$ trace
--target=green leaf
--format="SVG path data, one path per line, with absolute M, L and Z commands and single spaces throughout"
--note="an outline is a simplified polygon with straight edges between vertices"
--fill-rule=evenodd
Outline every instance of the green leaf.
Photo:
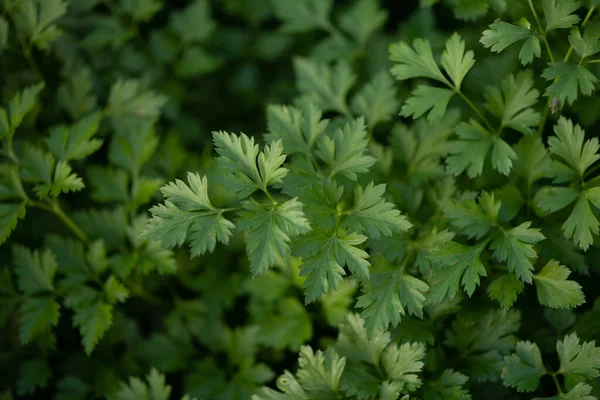
M 455 319 L 452 325 L 452 330 L 447 331 L 445 344 L 461 354 L 464 360 L 463 369 L 473 380 L 480 382 L 500 380 L 503 364 L 502 357 L 513 350 L 517 341 L 515 334 L 519 329 L 521 316 L 519 311 L 494 309 L 485 313 L 479 312 L 469 312 L 461 314 Z
M 95 201 L 103 203 L 109 203 L 113 202 L 124 203 L 128 200 L 129 196 L 128 176 L 126 172 L 120 169 L 107 167 L 108 168 L 92 165 L 87 167 L 86 171 L 87 175 L 87 180 L 91 188 L 91 196 Z
M 192 43 L 205 41 L 213 32 L 217 26 L 211 18 L 210 3 L 208 0 L 195 0 L 190 5 L 179 11 L 175 11 L 170 14 L 169 27 L 179 35 L 184 45 L 188 45 Z
M 169 400 L 171 393 L 171 386 L 166 384 L 165 376 L 159 373 L 156 369 L 152 368 L 146 378 L 147 383 L 136 377 L 130 377 L 128 383 L 120 382 L 117 390 L 106 396 L 107 400 Z
M 585 296 L 579 283 L 567 279 L 571 272 L 567 267 L 560 265 L 556 260 L 550 260 L 542 269 L 540 272 L 533 277 L 536 285 L 538 295 L 538 299 L 541 305 L 553 308 L 572 308 L 580 305 L 585 302 Z
M 401 316 L 408 314 L 423 318 L 423 307 L 425 300 L 425 293 L 430 289 L 426 283 L 405 273 L 401 269 L 390 273 L 384 273 L 372 274 L 368 287 L 363 290 L 363 294 L 358 298 L 357 307 L 362 308 L 361 316 L 365 321 L 367 331 L 371 336 L 375 333 L 386 331 L 389 325 L 396 327 L 401 321 Z
M 34 295 L 42 293 L 50 293 L 54 291 L 53 279 L 57 269 L 57 262 L 55 256 L 50 250 L 46 250 L 41 253 L 37 250 L 31 251 L 24 247 L 19 245 L 14 245 L 12 250 L 13 252 L 13 262 L 19 288 L 25 295 Z
M 247 250 L 249 255 L 252 272 L 254 276 L 264 274 L 274 263 L 278 256 L 285 257 L 290 253 L 289 243 L 292 237 L 308 232 L 311 228 L 302 210 L 303 204 L 294 198 L 284 203 L 267 206 L 262 205 L 253 200 L 241 203 L 246 211 L 239 212 L 238 226 L 246 231 L 247 241 Z
M 413 391 L 419 388 L 422 384 L 422 380 L 417 374 L 421 372 L 424 364 L 421 360 L 425 357 L 425 345 L 421 343 L 405 343 L 399 346 L 393 343 L 386 348 L 381 357 L 381 364 L 386 374 L 389 379 L 403 383 L 405 391 Z
M 60 161 L 78 160 L 86 157 L 95 152 L 103 145 L 103 139 L 90 139 L 98 130 L 101 118 L 101 114 L 97 112 L 79 121 L 70 128 L 63 126 L 53 129 L 46 141 L 48 147 L 56 157 Z
M 297 374 L 298 380 L 304 389 L 314 397 L 324 399 L 336 399 L 338 391 L 340 379 L 346 363 L 346 359 L 336 354 L 334 350 L 330 348 L 324 353 L 319 350 L 315 352 L 308 346 L 301 346 L 298 363 L 299 367 Z
M 427 120 L 431 123 L 438 121 L 444 116 L 449 102 L 455 93 L 455 92 L 449 89 L 424 85 L 420 85 L 411 93 L 412 95 L 405 103 L 402 107 L 400 115 L 416 119 L 420 117 L 428 111 Z
M 274 141 L 260 153 L 258 145 L 254 143 L 254 138 L 250 138 L 243 133 L 239 136 L 222 132 L 213 132 L 213 139 L 217 153 L 221 156 L 217 160 L 226 172 L 224 185 L 237 194 L 240 199 L 248 196 L 258 189 L 265 190 L 269 184 L 281 183 L 281 179 L 287 174 L 288 169 L 281 167 L 286 157 L 282 153 L 283 149 L 282 140 Z
M 345 124 L 344 126 L 337 129 L 333 137 L 323 136 L 318 144 L 317 153 L 318 157 L 328 165 L 331 171 L 329 175 L 332 178 L 339 173 L 354 181 L 357 181 L 357 173 L 367 173 L 369 169 L 377 160 L 373 157 L 365 154 L 367 150 L 368 141 L 366 128 L 364 122 L 364 118 L 361 117 Z
M 94 90 L 94 84 L 91 70 L 86 67 L 69 69 L 66 82 L 60 85 L 57 91 L 57 100 L 60 106 L 69 113 L 72 119 L 78 120 L 93 110 L 97 108 L 97 99 Z
M 500 119 L 502 127 L 511 128 L 516 130 L 524 134 L 532 134 L 539 123 L 541 118 L 540 114 L 531 107 L 537 103 L 539 92 L 533 88 L 533 77 L 531 71 L 520 71 L 517 76 L 510 74 L 502 81 L 502 93 L 497 87 L 490 87 L 486 88 L 484 95 L 486 99 L 486 107 L 489 111 Z
M 598 78 L 581 64 L 570 62 L 550 62 L 549 67 L 544 70 L 541 76 L 548 80 L 555 80 L 551 85 L 547 87 L 544 95 L 549 96 L 556 97 L 561 104 L 567 103 L 572 104 L 577 99 L 579 91 L 584 95 L 591 95 L 595 88 L 595 83 L 598 82 Z
M 4 203 L 0 204 L 0 245 L 4 244 L 13 231 L 16 227 L 19 220 L 24 218 L 26 214 L 26 202 L 22 201 L 24 202 L 18 203 Z
M 581 343 L 576 333 L 565 336 L 563 340 L 557 342 L 556 348 L 560 361 L 560 368 L 558 372 L 562 374 L 565 380 L 565 387 L 569 390 L 581 382 L 600 376 L 600 347 L 596 347 L 594 341 Z
M 78 328 L 82 337 L 82 342 L 85 352 L 88 356 L 92 353 L 98 342 L 105 334 L 112 324 L 113 318 L 112 311 L 113 307 L 99 299 L 93 300 L 93 302 L 76 307 L 75 314 L 73 318 L 73 325 Z
M 335 111 L 349 118 L 351 117 L 347 104 L 346 98 L 349 91 L 355 83 L 357 78 L 350 66 L 346 61 L 340 60 L 333 66 L 317 63 L 307 59 L 301 58 L 294 58 L 294 69 L 296 77 L 296 86 L 301 95 L 312 102 L 318 107 L 324 111 Z M 311 0 L 320 2 L 322 0 Z M 322 2 L 324 5 L 328 0 Z
M 555 400 L 553 399 L 560 400 L 597 400 L 596 396 L 591 395 L 593 389 L 591 386 L 584 383 L 578 383 L 573 389 L 566 393 L 561 393 L 557 396 L 550 398 L 546 398 L 542 400 Z
M 524 286 L 523 282 L 517 279 L 515 275 L 511 274 L 504 274 L 493 281 L 488 287 L 487 291 L 490 298 L 499 302 L 501 307 L 505 309 L 511 308 L 518 296 L 523 290 Z
M 370 80 L 368 84 L 364 85 L 358 93 L 352 98 L 351 108 L 356 114 L 364 116 L 366 120 L 370 132 L 381 122 L 390 120 L 397 110 L 399 105 L 397 98 L 393 79 L 387 71 L 381 71 Z M 362 2 L 372 2 L 372 0 L 365 0 Z
M 421 77 L 433 79 L 443 83 L 450 84 L 438 67 L 433 56 L 430 43 L 428 40 L 418 38 L 414 40 L 412 49 L 407 43 L 403 42 L 394 43 L 390 47 L 390 60 L 395 63 L 391 70 L 392 75 L 397 79 L 402 81 L 408 79 Z
M 520 392 L 532 392 L 538 387 L 540 379 L 547 373 L 546 369 L 543 364 L 540 351 L 537 345 L 528 341 L 519 341 L 516 346 L 516 352 L 509 356 L 504 357 L 504 365 L 502 373 L 502 377 L 504 385 L 510 387 L 515 388 Z
M 468 390 L 464 388 L 464 387 L 468 380 L 468 377 L 458 372 L 456 372 L 452 369 L 446 369 L 438 379 L 427 383 L 424 395 L 424 400 L 471 400 L 472 398 Z
M 312 337 L 313 331 L 312 322 L 303 304 L 299 302 L 296 298 L 288 297 L 279 300 L 277 305 L 278 313 L 270 315 L 266 318 L 260 321 L 261 330 L 260 332 L 261 340 L 268 346 L 278 349 L 283 349 L 288 348 L 294 351 L 298 351 L 300 347 Z
M 121 118 L 132 118 L 136 119 L 143 118 L 155 118 L 159 116 L 161 108 L 167 103 L 167 97 L 145 88 L 139 80 L 119 80 L 112 85 L 110 91 L 108 101 L 109 110 L 107 114 L 117 121 L 113 123 L 117 130 Z
M 561 116 L 554 127 L 555 136 L 550 137 L 548 141 L 550 153 L 555 156 L 553 161 L 549 169 L 549 175 L 554 178 L 554 183 L 562 183 L 582 179 L 586 170 L 600 158 L 598 151 L 600 148 L 597 137 L 585 140 L 585 131 L 577 124 L 574 125 L 572 121 Z
M 322 113 L 314 104 L 307 103 L 298 108 L 290 106 L 269 105 L 267 108 L 267 120 L 269 133 L 265 134 L 265 141 L 270 142 L 278 140 L 282 140 L 283 144 L 283 148 L 286 154 L 290 155 L 296 152 L 300 152 L 308 156 L 312 156 L 312 150 L 319 137 L 320 137 L 328 126 L 329 120 L 322 118 Z
M 541 234 L 539 229 L 534 229 L 530 228 L 531 222 L 525 222 L 518 226 L 504 231 L 491 243 L 490 249 L 493 250 L 493 257 L 500 262 L 506 262 L 508 267 L 508 271 L 513 274 L 520 280 L 527 283 L 531 283 L 533 275 L 534 268 L 532 263 L 537 259 L 537 253 L 532 246 L 545 239 L 545 235 Z
M 468 124 L 463 122 L 456 127 L 455 132 L 460 139 L 449 142 L 449 153 L 451 154 L 446 160 L 448 172 L 454 175 L 458 175 L 466 171 L 471 178 L 481 175 L 486 158 L 491 149 L 492 152 L 491 157 L 492 166 L 502 174 L 508 175 L 512 166 L 512 161 L 516 159 L 516 154 L 508 144 L 498 136 L 494 136 L 476 121 L 471 119 Z
M 487 244 L 487 241 L 481 243 L 476 246 L 466 246 L 452 241 L 440 247 L 436 253 L 431 255 L 432 260 L 434 264 L 434 271 L 433 275 L 429 281 L 430 289 L 429 293 L 427 297 L 426 304 L 435 304 L 440 302 L 447 297 L 451 299 L 458 293 L 461 285 L 464 287 L 466 293 L 471 296 L 480 282 L 480 276 L 487 276 L 486 270 L 480 259 L 481 253 Z
M 21 315 L 19 327 L 19 338 L 22 346 L 30 342 L 37 336 L 41 334 L 48 333 L 51 327 L 56 327 L 60 316 L 60 304 L 52 297 L 44 296 L 42 297 L 34 297 L 26 298 L 21 306 L 20 311 Z
M 145 22 L 151 20 L 154 15 L 163 8 L 163 4 L 161 0 L 122 0 L 120 1 L 123 12 L 124 11 L 129 15 L 130 15 L 134 21 L 140 21 Z
M 20 376 L 17 384 L 18 392 L 21 396 L 34 393 L 38 390 L 47 387 L 53 374 L 50 366 L 46 360 L 42 359 L 35 359 L 22 362 L 20 369 Z
M 84 188 L 85 186 L 81 178 L 74 173 L 72 173 L 72 169 L 68 163 L 64 161 L 58 161 L 54 169 L 54 176 L 51 183 L 48 183 L 36 185 L 34 189 L 38 197 L 41 198 L 48 196 L 55 197 L 62 193 L 75 192 Z
M 284 24 L 281 29 L 285 32 L 304 32 L 317 29 L 326 29 L 330 27 L 329 17 L 332 7 L 332 0 L 271 0 L 276 16 L 284 22 Z
M 515 163 L 515 172 L 527 183 L 527 188 L 531 189 L 534 182 L 546 176 L 546 170 L 550 162 L 547 150 L 540 137 L 526 136 L 521 139 L 514 150 L 517 155 Z
M 338 338 L 335 349 L 338 353 L 350 360 L 373 365 L 378 365 L 382 353 L 391 341 L 389 333 L 385 332 L 380 332 L 370 337 L 368 335 L 364 325 L 364 321 L 358 314 L 348 313 L 340 324 Z
M 188 172 L 188 185 L 179 179 L 160 188 L 165 198 L 164 204 L 156 205 L 150 209 L 152 216 L 147 222 L 141 236 L 146 239 L 160 241 L 164 247 L 170 248 L 182 245 L 189 237 L 192 257 L 214 251 L 217 241 L 228 245 L 234 226 L 230 221 L 223 217 L 223 210 L 215 208 L 208 197 L 208 185 L 207 178 Z
M 458 33 L 454 33 L 446 43 L 446 47 L 441 56 L 440 62 L 446 72 L 451 79 L 455 89 L 459 92 L 463 79 L 475 63 L 474 54 L 471 50 L 465 52 L 465 43 Z
M 461 233 L 470 238 L 480 239 L 490 231 L 496 227 L 498 223 L 498 217 L 501 205 L 501 201 L 496 201 L 494 193 L 490 193 L 483 191 L 478 198 L 478 202 L 473 199 L 465 199 L 453 200 L 447 203 L 444 210 L 451 224 Z
M 0 137 L 5 137 L 12 138 L 16 130 L 21 124 L 26 114 L 33 108 L 37 101 L 37 97 L 42 90 L 44 89 L 45 85 L 43 82 L 26 87 L 23 91 L 16 94 L 11 100 L 6 111 L 0 107 Z
M 322 232 L 314 232 L 303 237 L 294 248 L 293 255 L 303 257 L 299 275 L 307 277 L 304 283 L 305 295 L 305 303 L 312 303 L 329 291 L 330 287 L 337 291 L 342 280 L 342 276 L 347 275 L 343 267 L 345 263 L 358 280 L 368 279 L 370 263 L 366 260 L 369 254 L 355 246 L 366 241 L 366 237 L 355 233 L 347 234 L 340 232 L 329 234 Z
M 366 43 L 368 38 L 375 32 L 379 30 L 385 23 L 388 17 L 388 12 L 380 8 L 379 4 L 377 0 L 358 0 L 344 12 L 340 15 L 339 20 L 340 28 L 353 37 L 362 47 Z
M 600 52 L 600 26 L 597 22 L 587 26 L 582 37 L 581 33 L 577 27 L 573 28 L 570 33 L 569 41 L 576 53 L 580 56 L 582 60 L 590 56 Z
M 63 0 L 47 0 L 36 4 L 30 1 L 21 3 L 16 7 L 15 20 L 16 25 L 21 32 L 28 38 L 30 43 L 35 45 L 41 49 L 47 49 L 51 43 L 59 37 L 62 33 L 60 29 L 54 24 L 54 21 L 66 14 L 68 4 Z
M 113 275 L 111 275 L 104 284 L 104 293 L 108 302 L 111 304 L 122 303 L 129 297 L 129 290 Z
M 577 0 L 542 0 L 543 9 L 546 20 L 546 32 L 557 29 L 562 29 L 569 28 L 578 23 L 580 19 L 574 12 L 578 10 L 580 6 L 580 2 Z
M 391 236 L 393 232 L 406 232 L 412 225 L 400 211 L 396 210 L 393 204 L 386 201 L 383 197 L 385 193 L 386 184 L 375 185 L 372 181 L 364 188 L 358 184 L 355 188 L 354 195 L 354 205 L 347 213 L 348 217 L 344 222 L 343 226 L 348 226 L 350 230 L 365 231 L 369 237 L 378 240 L 381 234 L 385 236 Z
M 489 25 L 489 29 L 484 31 L 480 40 L 484 47 L 489 48 L 493 52 L 499 53 L 511 45 L 521 40 L 526 39 L 520 50 L 519 57 L 522 64 L 526 65 L 532 62 L 535 57 L 539 58 L 541 55 L 541 48 L 539 39 L 536 31 L 530 29 L 530 23 L 524 18 L 516 24 L 502 21 L 497 21 Z
M 565 238 L 572 239 L 585 252 L 593 242 L 593 235 L 597 235 L 599 232 L 600 223 L 594 214 L 590 206 L 586 192 L 584 192 L 579 194 L 575 206 L 566 221 L 563 223 L 562 228 Z

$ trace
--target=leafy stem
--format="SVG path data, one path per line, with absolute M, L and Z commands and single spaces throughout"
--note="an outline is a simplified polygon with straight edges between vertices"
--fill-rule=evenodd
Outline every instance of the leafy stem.
M 552 62 L 554 62 L 554 57 L 550 46 L 547 40 L 545 28 L 544 30 L 538 15 L 532 2 L 532 0 L 528 0 L 528 4 L 533 14 L 537 24 L 539 32 L 542 34 L 543 41 L 547 50 L 549 57 Z

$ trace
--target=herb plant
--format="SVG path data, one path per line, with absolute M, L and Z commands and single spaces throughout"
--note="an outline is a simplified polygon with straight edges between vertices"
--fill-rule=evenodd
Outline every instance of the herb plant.
M 600 268 L 600 145 L 596 134 L 600 125 L 600 17 L 598 0 L 424 0 L 404 3 L 379 0 L 191 0 L 0 0 L 0 142 L 0 399 L 217 400 L 380 400 L 553 399 L 590 400 L 600 398 Z

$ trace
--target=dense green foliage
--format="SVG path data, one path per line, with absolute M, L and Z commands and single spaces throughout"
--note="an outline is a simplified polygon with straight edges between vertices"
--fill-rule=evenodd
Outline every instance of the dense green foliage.
M 369 0 L 0 0 L 0 399 L 202 400 L 382 400 L 553 399 L 590 400 L 600 398 L 600 181 L 600 95 L 600 0 L 424 0 L 412 2 Z

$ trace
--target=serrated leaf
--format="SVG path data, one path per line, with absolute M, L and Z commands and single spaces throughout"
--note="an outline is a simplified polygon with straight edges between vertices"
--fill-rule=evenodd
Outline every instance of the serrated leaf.
M 107 400 L 169 400 L 171 393 L 171 386 L 166 384 L 165 376 L 161 374 L 153 367 L 146 377 L 147 383 L 136 377 L 130 377 L 128 383 L 120 382 L 117 390 L 107 396 Z
M 490 193 L 483 191 L 479 197 L 477 202 L 473 199 L 462 199 L 449 201 L 446 205 L 444 210 L 451 223 L 461 233 L 470 238 L 480 239 L 490 231 L 496 227 L 498 223 L 498 217 L 501 205 L 501 201 L 496 201 L 494 193 Z
M 276 349 L 283 349 L 287 348 L 297 352 L 301 345 L 308 341 L 312 337 L 313 329 L 311 320 L 303 304 L 299 302 L 296 298 L 286 297 L 278 301 L 278 313 L 270 315 L 261 321 L 261 340 L 267 345 Z
M 585 302 L 585 296 L 579 283 L 567 279 L 571 272 L 567 267 L 560 265 L 556 260 L 550 260 L 542 269 L 540 272 L 533 276 L 537 291 L 539 301 L 541 305 L 553 308 L 571 308 L 579 306 Z
M 133 118 L 137 119 L 142 118 L 155 118 L 160 115 L 160 111 L 167 101 L 167 97 L 157 93 L 144 87 L 140 81 L 136 80 L 119 80 L 112 85 L 110 91 L 108 101 L 108 115 L 117 119 L 117 123 L 113 123 L 117 130 L 121 118 Z
M 424 364 L 421 360 L 425 357 L 425 344 L 416 342 L 418 343 L 405 343 L 399 346 L 393 343 L 385 349 L 381 357 L 381 363 L 386 373 L 387 377 L 391 380 L 400 382 L 404 384 L 404 390 L 409 391 L 413 391 L 419 388 L 422 384 L 422 380 L 417 374 L 421 372 Z
M 399 104 L 396 98 L 396 91 L 393 80 L 387 71 L 381 71 L 376 75 L 353 97 L 351 105 L 352 109 L 356 114 L 364 116 L 367 122 L 369 130 L 372 131 L 375 126 L 381 122 L 388 121 L 398 109 Z M 373 0 L 365 0 L 370 3 Z
M 27 295 L 33 295 L 43 293 L 54 292 L 53 278 L 57 270 L 57 262 L 53 253 L 49 250 L 45 250 L 41 253 L 37 250 L 31 251 L 24 247 L 16 244 L 13 248 L 13 262 L 18 285 L 19 289 Z
M 284 203 L 270 206 L 264 206 L 253 200 L 241 203 L 246 211 L 239 212 L 238 226 L 246 231 L 247 241 L 247 250 L 249 255 L 252 272 L 254 276 L 260 275 L 267 271 L 273 264 L 278 256 L 284 257 L 290 253 L 289 243 L 292 237 L 308 232 L 311 228 L 302 210 L 303 204 L 299 202 L 296 197 Z
M 401 321 L 401 316 L 408 314 L 423 318 L 423 307 L 425 300 L 425 295 L 429 288 L 426 283 L 399 270 L 392 273 L 382 274 L 373 274 L 370 281 L 370 285 L 363 290 L 363 294 L 358 298 L 357 307 L 362 308 L 361 316 L 365 321 L 366 328 L 369 335 L 386 331 L 389 325 L 396 327 Z
M 314 396 L 325 399 L 332 398 L 337 395 L 339 388 L 339 382 L 345 366 L 346 362 L 345 358 L 336 354 L 334 350 L 330 348 L 324 353 L 319 350 L 315 352 L 308 346 L 303 346 L 300 350 L 300 354 L 298 362 L 299 368 L 297 374 L 298 380 L 304 389 Z
M 135 21 L 141 21 L 143 22 L 151 20 L 154 15 L 163 8 L 163 4 L 161 0 L 120 0 L 122 10 L 126 12 Z
M 560 361 L 560 367 L 558 372 L 563 375 L 567 389 L 569 390 L 579 383 L 600 376 L 600 347 L 596 347 L 594 341 L 581 343 L 576 333 L 565 336 L 563 340 L 557 342 L 556 348 Z
M 333 138 L 324 135 L 318 143 L 317 152 L 317 156 L 329 166 L 331 171 L 329 175 L 332 178 L 339 173 L 354 181 L 357 181 L 357 173 L 366 173 L 372 165 L 376 162 L 375 158 L 366 154 L 368 142 L 366 129 L 363 117 L 357 119 L 349 122 L 335 131 Z
M 52 130 L 49 136 L 45 140 L 48 147 L 54 154 L 59 161 L 78 160 L 84 158 L 97 151 L 103 145 L 103 140 L 99 139 L 92 139 L 92 137 L 97 131 L 99 127 L 101 117 L 101 113 L 95 113 L 82 119 L 69 128 L 61 126 Z
M 488 276 L 480 258 L 481 253 L 487 244 L 487 241 L 481 243 L 476 246 L 466 246 L 452 241 L 440 247 L 436 253 L 431 256 L 434 266 L 434 271 L 433 276 L 429 279 L 430 290 L 425 304 L 435 304 L 440 302 L 447 297 L 451 299 L 459 292 L 461 284 L 464 288 L 466 293 L 471 296 L 480 282 L 480 276 Z
M 497 87 L 490 87 L 486 88 L 484 95 L 486 99 L 486 108 L 501 120 L 501 126 L 514 129 L 524 134 L 532 134 L 537 126 L 541 118 L 540 114 L 531 108 L 537 103 L 539 92 L 533 88 L 533 78 L 531 73 L 528 69 L 527 71 L 521 71 L 516 77 L 510 73 L 502 82 L 502 93 Z
M 475 63 L 474 54 L 471 50 L 465 52 L 465 43 L 457 32 L 455 33 L 447 40 L 445 49 L 442 54 L 440 61 L 442 66 L 450 78 L 456 90 L 459 91 L 463 80 L 466 75 Z
M 331 234 L 316 232 L 302 238 L 293 250 L 293 255 L 303 257 L 299 275 L 307 277 L 304 283 L 305 295 L 305 303 L 311 303 L 318 299 L 330 289 L 337 290 L 342 280 L 342 276 L 347 275 L 342 265 L 346 264 L 355 277 L 359 280 L 368 279 L 370 264 L 367 260 L 369 254 L 355 246 L 366 241 L 366 237 L 355 233 L 345 234 L 338 232 Z
M 579 17 L 573 13 L 578 10 L 580 6 L 580 2 L 577 0 L 542 0 L 542 5 L 546 21 L 546 32 L 557 29 L 569 28 L 579 22 Z
M 42 297 L 34 297 L 26 298 L 20 309 L 21 316 L 19 326 L 19 339 L 22 346 L 30 342 L 37 336 L 45 333 L 47 334 L 51 327 L 56 327 L 60 316 L 60 305 L 53 297 L 46 296 Z
M 91 303 L 76 308 L 73 320 L 73 325 L 78 328 L 82 337 L 82 342 L 86 354 L 89 355 L 93 352 L 98 342 L 105 334 L 112 324 L 113 318 L 112 311 L 113 307 L 99 299 L 97 299 Z
M 81 178 L 77 176 L 77 174 L 72 172 L 71 166 L 66 161 L 58 161 L 54 169 L 54 175 L 51 183 L 40 184 L 35 186 L 34 190 L 39 198 L 42 198 L 47 196 L 56 197 L 62 193 L 75 192 L 84 188 L 85 186 Z
M 424 395 L 424 400 L 471 400 L 472 398 L 468 390 L 464 388 L 464 387 L 468 380 L 468 377 L 458 372 L 456 372 L 452 369 L 446 369 L 438 379 L 427 383 Z
M 443 118 L 450 100 L 454 96 L 455 92 L 449 89 L 423 85 L 419 85 L 411 94 L 413 95 L 408 98 L 402 107 L 400 115 L 407 117 L 412 117 L 416 119 L 420 117 L 428 111 L 427 119 L 431 124 Z
M 141 237 L 152 240 L 160 241 L 164 247 L 170 248 L 182 245 L 187 239 L 191 240 L 190 249 L 192 257 L 214 251 L 217 242 L 228 244 L 234 225 L 222 215 L 224 210 L 214 208 L 208 196 L 208 183 L 206 177 L 201 177 L 197 174 L 188 173 L 188 184 L 180 180 L 167 184 L 160 189 L 165 197 L 165 203 L 154 206 L 150 210 L 152 216 L 147 222 Z
M 357 0 L 350 8 L 340 15 L 339 20 L 340 28 L 355 38 L 359 45 L 363 46 L 371 35 L 384 25 L 388 17 L 388 12 L 380 7 L 377 0 Z
M 516 346 L 516 350 L 515 354 L 504 357 L 504 365 L 502 375 L 504 385 L 515 388 L 520 392 L 532 392 L 538 387 L 540 379 L 547 373 L 546 369 L 543 364 L 541 354 L 537 345 L 528 341 L 519 341 Z
M 343 60 L 338 61 L 335 65 L 331 66 L 325 64 L 317 63 L 307 59 L 301 58 L 294 58 L 294 68 L 296 79 L 296 86 L 301 95 L 308 99 L 324 111 L 337 111 L 350 119 L 346 98 L 349 91 L 355 83 L 357 77 L 353 72 L 349 64 Z
M 384 197 L 386 186 L 385 184 L 376 185 L 371 181 L 364 189 L 359 185 L 355 186 L 354 197 L 354 206 L 347 212 L 348 218 L 344 221 L 343 226 L 348 226 L 351 230 L 366 231 L 369 237 L 376 240 L 380 238 L 380 235 L 391 236 L 393 232 L 403 232 L 408 230 L 412 225 L 401 212 L 394 208 L 394 204 L 386 201 Z
M 459 139 L 449 142 L 448 149 L 450 155 L 446 160 L 448 172 L 454 175 L 458 175 L 466 171 L 470 178 L 474 178 L 482 173 L 485 160 L 495 142 L 493 137 L 484 127 L 472 119 L 467 123 L 462 122 L 455 127 L 455 132 Z M 511 154 L 506 154 L 509 158 Z
M 517 279 L 515 275 L 511 274 L 504 274 L 493 281 L 488 287 L 487 291 L 490 298 L 499 302 L 500 306 L 505 309 L 511 308 L 518 296 L 523 291 L 524 287 L 523 282 Z
M 212 34 L 216 27 L 216 25 L 211 17 L 210 8 L 210 2 L 206 0 L 196 0 L 180 11 L 171 12 L 169 21 L 169 25 L 180 37 L 184 44 L 188 45 L 195 42 L 201 42 L 205 40 Z
M 532 62 L 534 57 L 539 58 L 541 55 L 541 48 L 539 39 L 536 31 L 530 29 L 530 23 L 525 19 L 523 19 L 516 24 L 502 21 L 497 21 L 491 24 L 488 29 L 483 32 L 480 42 L 487 48 L 491 48 L 490 51 L 499 53 L 511 45 L 521 40 L 526 39 L 520 50 L 519 57 L 522 64 L 526 65 Z
M 38 390 L 47 387 L 53 374 L 50 366 L 46 359 L 36 359 L 32 360 L 23 361 L 20 367 L 19 380 L 15 383 L 17 383 L 18 392 L 21 396 L 34 393 Z
M 595 83 L 598 82 L 598 78 L 584 66 L 578 63 L 557 61 L 559 62 L 550 62 L 548 67 L 543 71 L 541 76 L 548 80 L 555 80 L 551 85 L 547 87 L 544 96 L 548 96 L 556 97 L 561 104 L 567 103 L 572 104 L 577 99 L 579 91 L 584 95 L 591 95 L 595 88 Z
M 589 25 L 585 30 L 582 37 L 580 30 L 576 27 L 572 29 L 569 37 L 569 41 L 576 53 L 580 56 L 582 60 L 590 56 L 600 52 L 600 26 L 597 22 Z
M 316 29 L 325 29 L 330 26 L 329 17 L 333 4 L 332 0 L 271 0 L 276 16 L 285 22 L 281 29 L 286 32 L 304 32 Z
M 22 91 L 16 94 L 11 100 L 5 112 L 4 109 L 0 108 L 0 120 L 5 120 L 0 122 L 0 136 L 2 137 L 6 136 L 10 138 L 21 124 L 26 114 L 32 109 L 36 102 L 39 94 L 45 87 L 45 83 L 39 83 L 27 87 Z
M 520 280 L 527 283 L 531 283 L 533 275 L 534 268 L 532 263 L 537 259 L 537 253 L 532 246 L 545 239 L 545 235 L 541 234 L 539 229 L 530 228 L 532 222 L 525 222 L 518 226 L 504 231 L 491 243 L 490 248 L 493 252 L 493 257 L 500 262 L 506 262 L 509 272 L 514 274 Z
M 4 203 L 0 204 L 0 245 L 4 244 L 11 234 L 17 225 L 19 220 L 24 218 L 26 214 L 26 201 L 21 203 Z
M 424 39 L 419 38 L 414 40 L 412 49 L 406 42 L 400 42 L 392 44 L 389 49 L 390 55 L 390 60 L 396 64 L 391 68 L 391 72 L 394 77 L 400 81 L 420 77 L 433 79 L 446 84 L 450 86 L 450 82 L 444 76 L 435 62 L 429 41 Z
M 269 133 L 265 134 L 265 141 L 270 142 L 282 139 L 284 151 L 289 155 L 298 152 L 311 156 L 312 150 L 318 139 L 323 133 L 328 126 L 329 120 L 322 118 L 322 113 L 314 104 L 307 103 L 298 108 L 290 106 L 269 105 L 267 108 L 267 120 Z

